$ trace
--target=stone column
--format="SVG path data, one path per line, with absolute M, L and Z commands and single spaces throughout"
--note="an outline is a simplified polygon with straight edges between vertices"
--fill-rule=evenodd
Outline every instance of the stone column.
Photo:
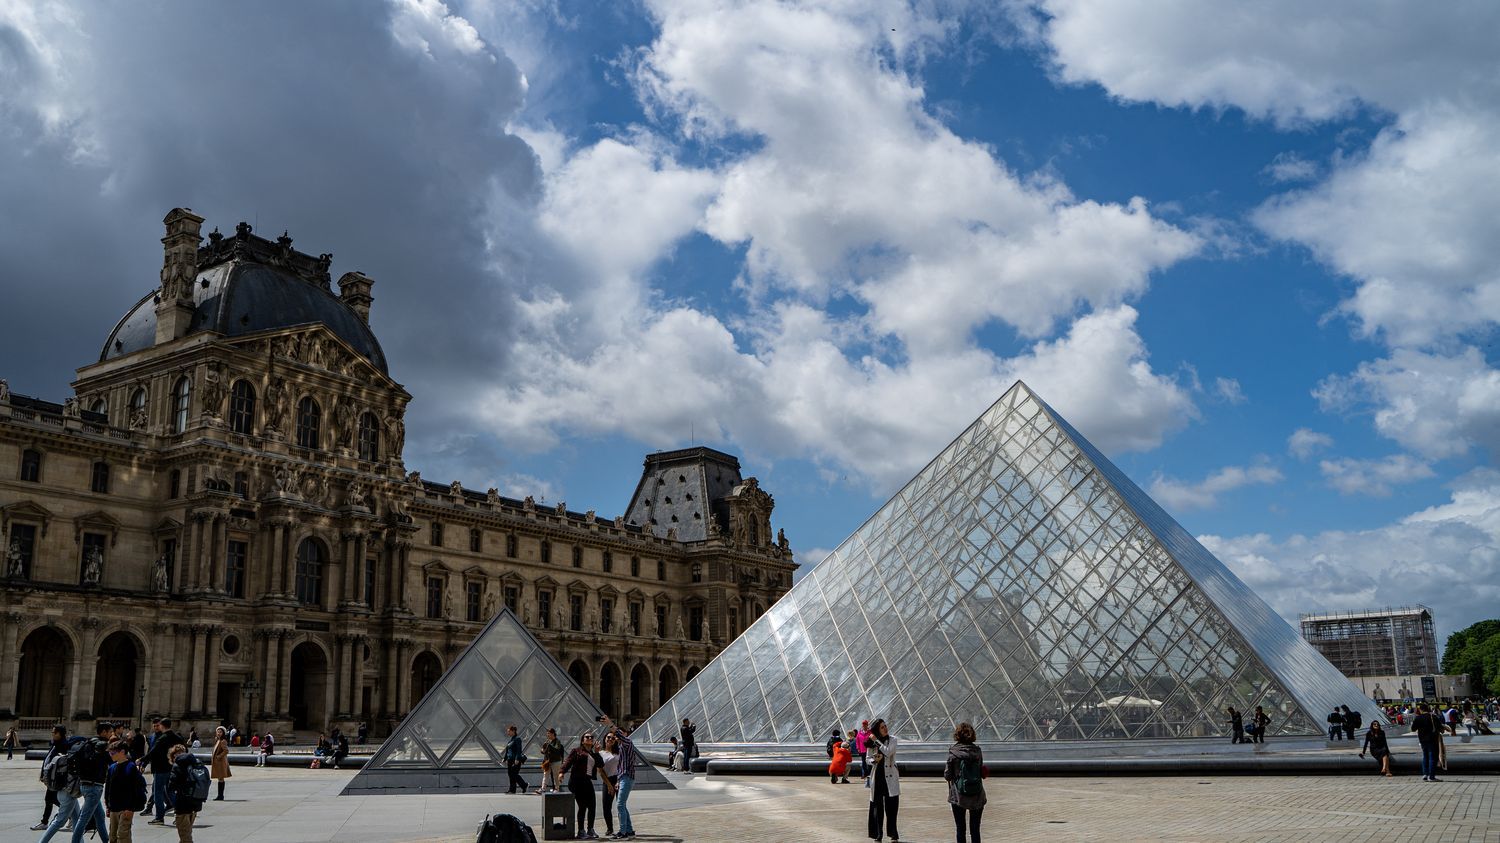
M 102 623 L 98 618 L 90 616 L 82 619 L 80 624 L 83 628 L 81 650 L 77 660 L 78 664 L 72 688 L 72 711 L 64 711 L 64 717 L 70 717 L 74 711 L 92 711 L 98 658 L 97 649 L 97 639 Z
M 368 535 L 361 531 L 356 534 L 354 557 L 354 565 L 352 569 L 352 584 L 351 588 L 352 596 L 351 602 L 362 604 L 366 603 L 364 590 L 366 577 Z
M 176 661 L 175 649 L 176 639 L 175 624 L 162 621 L 154 625 L 155 637 L 152 647 L 152 660 L 149 675 L 152 679 L 147 683 L 148 687 L 146 706 L 148 712 L 164 712 L 173 710 L 171 703 L 169 678 L 172 664 Z
M 409 671 L 408 666 L 410 652 L 413 642 L 408 639 L 399 639 L 395 642 L 397 651 L 394 675 L 395 704 L 394 709 L 397 716 L 404 716 L 408 711 L 408 694 L 407 683 Z
M 382 655 L 384 664 L 383 675 L 377 683 L 378 691 L 378 710 L 381 716 L 387 718 L 393 718 L 397 716 L 394 693 L 397 664 L 397 655 L 394 640 L 390 638 L 386 638 L 381 645 L 383 649 Z
M 198 590 L 203 591 L 211 590 L 214 586 L 211 570 L 211 549 L 213 545 L 217 527 L 217 515 L 210 512 L 203 512 L 198 515 L 198 537 L 197 546 L 198 558 L 196 567 L 198 572 L 197 581 Z
M 211 536 L 208 549 L 208 576 L 207 589 L 216 592 L 223 592 L 225 588 L 225 566 L 227 550 L 227 516 L 217 512 L 213 517 Z
M 282 579 L 283 570 L 282 559 L 283 540 L 286 527 L 284 520 L 277 519 L 272 521 L 270 539 L 266 554 L 267 563 L 268 589 L 270 594 L 280 596 L 286 593 L 285 584 Z
M 279 691 L 279 638 L 277 630 L 263 630 L 259 633 L 262 640 L 263 673 L 261 702 L 262 708 L 260 713 L 262 720 L 272 716 Z
M 278 706 L 275 712 L 276 716 L 285 716 L 289 713 L 290 697 L 290 657 L 292 632 L 288 630 L 278 630 L 278 642 L 279 662 L 277 695 Z
M 205 707 L 204 709 L 209 715 L 217 717 L 220 713 L 217 708 L 217 688 L 219 672 L 220 655 L 223 627 L 217 626 L 208 627 L 206 635 L 206 648 L 207 664 L 202 684 Z
M 0 633 L 0 646 L 0 710 L 11 711 L 17 699 L 17 682 L 19 674 L 21 657 L 18 638 L 22 614 L 16 611 L 7 611 L 0 620 L 3 625 L 3 633 Z
M 191 655 L 188 667 L 188 685 L 189 691 L 188 712 L 198 714 L 203 712 L 203 669 L 205 654 L 204 640 L 208 627 L 201 624 L 194 624 L 191 628 Z
M 334 694 L 334 703 L 330 711 L 330 717 L 338 717 L 347 712 L 346 702 L 347 698 L 348 672 L 348 635 L 341 633 L 335 636 L 335 651 L 330 670 L 332 674 L 332 683 Z
M 295 595 L 295 549 L 293 545 L 292 522 L 286 522 L 283 527 L 281 545 L 280 543 L 282 594 L 289 596 Z
M 369 639 L 361 634 L 352 637 L 351 646 L 352 673 L 351 690 L 351 713 L 357 718 L 364 717 L 363 704 L 363 689 L 365 676 L 364 655 L 364 650 Z

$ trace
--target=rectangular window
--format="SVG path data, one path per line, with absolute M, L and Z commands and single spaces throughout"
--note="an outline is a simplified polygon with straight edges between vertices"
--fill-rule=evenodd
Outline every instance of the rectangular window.
M 234 495 L 242 499 L 249 499 L 249 489 L 247 472 L 242 471 L 238 471 L 234 473 L 233 488 Z
M 640 561 L 638 556 L 632 556 L 630 562 L 630 573 L 632 577 L 640 577 Z
M 91 491 L 100 494 L 108 494 L 110 482 L 110 469 L 108 464 L 101 461 L 93 464 L 91 476 Z
M 28 482 L 39 482 L 41 462 L 41 453 L 31 449 L 23 450 L 21 465 L 20 480 Z
M 642 604 L 632 602 L 629 607 L 630 625 L 630 633 L 637 636 L 641 635 L 641 626 Z
M 538 592 L 539 621 L 542 628 L 551 628 L 552 596 L 551 592 L 545 591 Z
M 95 533 L 83 533 L 82 540 L 79 581 L 81 584 L 87 581 L 85 571 L 91 551 L 98 551 L 102 563 L 104 551 L 107 543 L 107 536 Z
M 174 499 L 179 498 L 181 482 L 181 474 L 179 470 L 174 469 L 169 474 L 169 480 L 168 499 Z
M 582 551 L 581 547 L 575 546 L 572 549 L 572 566 L 576 568 L 582 568 Z
M 13 548 L 19 551 L 20 555 L 22 578 L 28 579 L 32 576 L 36 547 L 36 526 L 28 524 L 12 524 L 10 528 L 10 545 L 7 550 Z
M 702 640 L 702 630 L 704 614 L 704 610 L 702 606 L 693 606 L 689 608 L 689 627 L 688 632 L 690 640 L 697 641 Z
M 569 617 L 571 630 L 576 631 L 582 631 L 583 627 L 583 613 L 584 599 L 582 595 L 569 595 Z
M 519 610 L 518 606 L 519 602 L 519 589 L 514 586 L 508 586 L 504 588 L 504 603 L 507 609 L 513 614 L 518 614 Z
M 601 600 L 601 630 L 605 633 L 612 633 L 612 628 L 614 601 L 611 599 L 605 598 Z
M 241 598 L 245 596 L 245 586 L 248 552 L 248 542 L 229 539 L 227 546 L 225 573 L 225 591 L 230 597 Z
M 481 607 L 483 584 L 478 582 L 468 582 L 466 586 L 466 619 L 471 622 L 477 622 L 481 620 Z
M 602 570 L 607 573 L 612 572 L 612 552 L 605 550 L 602 555 Z
M 666 606 L 662 605 L 655 606 L 656 614 L 656 633 L 657 637 L 666 637 L 667 631 L 667 617 L 668 611 Z
M 439 522 L 435 521 L 431 523 L 430 532 L 430 544 L 435 547 L 441 547 L 443 544 L 443 525 Z
M 476 553 L 481 552 L 482 548 L 482 532 L 477 528 L 470 530 L 470 551 Z
M 376 586 L 376 570 L 377 562 L 376 558 L 372 557 L 365 561 L 364 574 L 364 603 L 369 606 L 374 606 L 375 602 Z
M 517 538 L 515 534 L 507 534 L 506 539 L 506 555 L 510 558 L 516 558 L 517 554 Z
M 666 581 L 666 568 L 664 560 L 657 560 L 657 579 L 661 581 Z
M 431 618 L 438 618 L 442 617 L 444 583 L 442 577 L 428 577 L 427 582 L 427 607 L 426 617 Z

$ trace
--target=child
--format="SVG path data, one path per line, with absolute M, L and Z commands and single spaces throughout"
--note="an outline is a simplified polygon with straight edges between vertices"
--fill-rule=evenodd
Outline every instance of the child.
M 672 736 L 669 739 L 672 747 L 668 755 L 668 765 L 669 771 L 678 771 L 677 763 L 680 752 L 679 742 L 677 736 Z
M 116 739 L 109 744 L 108 751 L 111 763 L 106 776 L 104 799 L 107 813 L 110 839 L 128 841 L 132 839 L 133 814 L 146 808 L 146 781 L 138 766 L 130 760 L 127 742 Z
M 843 740 L 836 740 L 834 744 L 832 758 L 829 768 L 832 783 L 850 783 L 847 776 L 848 768 L 852 760 L 852 752 L 848 749 Z

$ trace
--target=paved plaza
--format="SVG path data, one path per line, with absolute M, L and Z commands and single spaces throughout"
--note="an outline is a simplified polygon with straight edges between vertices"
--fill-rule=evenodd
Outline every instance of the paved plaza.
M 986 840 L 1359 841 L 1500 841 L 1500 819 L 1496 810 L 1500 777 L 1459 776 L 1431 785 L 1410 776 L 1387 781 L 1375 777 L 991 778 L 984 828 Z M 295 843 L 321 841 L 467 843 L 485 812 L 513 812 L 540 829 L 541 798 L 533 796 L 338 796 L 350 772 L 236 767 L 226 803 L 209 803 L 195 834 L 196 840 Z M 864 841 L 865 793 L 857 784 L 837 787 L 817 778 L 674 778 L 677 791 L 639 791 L 631 798 L 639 839 L 675 843 L 679 841 Z M 0 841 L 34 841 L 40 834 L 26 830 L 39 816 L 42 798 L 35 761 L 0 761 Z M 935 779 L 904 779 L 900 825 L 904 840 L 939 843 L 953 839 L 943 783 Z M 175 842 L 174 830 L 137 823 L 135 839 L 144 843 Z

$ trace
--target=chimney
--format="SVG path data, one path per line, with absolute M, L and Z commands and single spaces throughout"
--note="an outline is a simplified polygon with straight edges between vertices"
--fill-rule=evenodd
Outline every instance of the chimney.
M 345 273 L 339 280 L 340 299 L 364 322 L 368 325 L 370 309 L 373 299 L 371 293 L 374 280 L 358 271 Z
M 162 239 L 164 250 L 164 261 L 156 303 L 157 324 L 155 342 L 159 344 L 185 336 L 191 324 L 194 308 L 192 287 L 197 275 L 197 252 L 200 239 L 200 227 L 204 220 L 186 208 L 175 208 L 164 217 L 166 235 Z

